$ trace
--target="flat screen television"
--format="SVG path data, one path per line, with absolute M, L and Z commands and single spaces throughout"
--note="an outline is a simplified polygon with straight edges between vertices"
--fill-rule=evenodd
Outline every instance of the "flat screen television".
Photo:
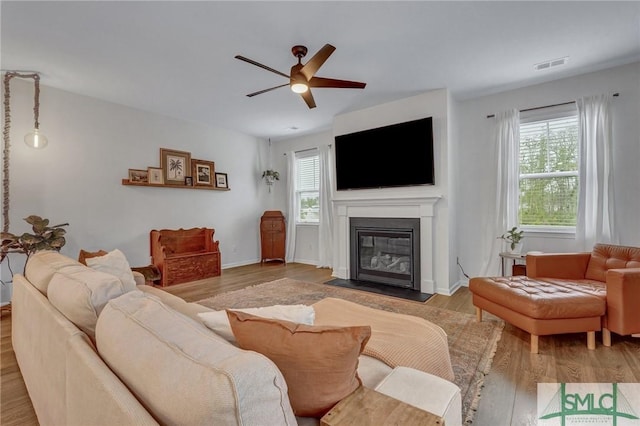
M 432 117 L 422 119 L 336 136 L 335 143 L 336 178 L 337 190 L 343 190 L 423 185 L 434 185 L 434 163 Z

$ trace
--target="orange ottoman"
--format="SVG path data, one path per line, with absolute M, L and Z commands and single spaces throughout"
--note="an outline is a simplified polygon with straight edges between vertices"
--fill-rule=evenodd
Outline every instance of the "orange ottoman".
M 580 332 L 587 332 L 587 347 L 595 350 L 595 331 L 601 330 L 601 321 L 606 309 L 606 290 L 604 283 L 594 282 L 590 280 L 579 280 L 572 282 L 533 279 L 525 276 L 513 276 L 511 277 L 478 277 L 470 279 L 469 288 L 473 295 L 473 303 L 476 308 L 477 319 L 481 322 L 483 310 L 491 313 L 521 329 L 531 333 L 531 353 L 538 353 L 538 336 Z

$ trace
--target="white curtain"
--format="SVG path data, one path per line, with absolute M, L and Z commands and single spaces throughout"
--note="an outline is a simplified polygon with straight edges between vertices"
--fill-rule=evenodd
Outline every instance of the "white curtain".
M 518 110 L 514 109 L 496 114 L 495 121 L 496 161 L 493 166 L 496 167 L 497 172 L 496 191 L 495 220 L 487 225 L 485 234 L 486 254 L 480 276 L 488 276 L 499 275 L 499 254 L 503 246 L 503 241 L 497 238 L 513 227 L 518 225 L 519 185 L 519 136 L 520 116 Z
M 579 127 L 579 179 L 578 214 L 576 232 L 576 239 L 581 250 L 591 251 L 595 243 L 618 243 L 618 238 L 615 226 L 613 181 L 612 170 L 612 129 L 610 108 L 611 98 L 608 94 L 581 98 L 577 100 Z
M 333 258 L 333 217 L 332 194 L 332 186 L 333 178 L 330 147 L 326 145 L 319 147 L 319 207 L 320 211 L 319 224 L 319 242 L 318 267 L 321 268 L 325 267 L 332 268 Z
M 286 262 L 293 262 L 295 257 L 296 235 L 296 199 L 295 182 L 297 174 L 296 173 L 296 158 L 294 150 L 287 153 L 287 183 L 286 188 L 287 192 L 287 223 L 286 246 Z

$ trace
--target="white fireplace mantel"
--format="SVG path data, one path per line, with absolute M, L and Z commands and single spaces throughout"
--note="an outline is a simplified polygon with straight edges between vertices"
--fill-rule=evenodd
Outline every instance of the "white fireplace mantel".
M 424 197 L 372 198 L 344 199 L 334 200 L 333 203 L 337 219 L 334 225 L 334 261 L 333 276 L 343 279 L 350 279 L 349 260 L 349 218 L 353 217 L 402 218 L 420 218 L 421 284 L 421 291 L 425 293 L 434 293 L 435 288 L 434 233 L 435 204 L 443 197 L 440 196 Z

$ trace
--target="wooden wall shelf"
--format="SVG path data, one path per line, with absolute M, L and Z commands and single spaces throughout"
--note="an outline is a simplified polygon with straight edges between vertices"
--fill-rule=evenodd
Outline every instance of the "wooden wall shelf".
M 230 188 L 220 188 L 204 186 L 191 186 L 185 185 L 163 184 L 152 184 L 146 183 L 130 182 L 129 179 L 122 179 L 122 185 L 129 186 L 157 187 L 169 188 L 188 189 L 205 190 L 226 191 L 230 191 Z

